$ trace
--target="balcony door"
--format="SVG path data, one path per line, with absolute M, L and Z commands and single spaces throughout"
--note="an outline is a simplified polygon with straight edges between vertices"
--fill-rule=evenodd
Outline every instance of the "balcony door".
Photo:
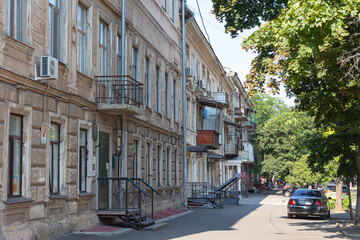
M 99 152 L 98 159 L 99 159 L 98 164 L 98 177 L 101 178 L 107 178 L 108 176 L 109 160 L 109 133 L 99 131 L 99 149 L 98 154 Z M 105 209 L 109 207 L 109 186 L 108 181 L 104 180 L 99 180 L 98 183 L 98 209 Z

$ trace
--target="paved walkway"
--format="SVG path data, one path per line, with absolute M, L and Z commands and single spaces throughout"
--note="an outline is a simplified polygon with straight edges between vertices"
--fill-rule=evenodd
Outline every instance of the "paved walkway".
M 275 192 L 260 194 L 249 194 L 249 198 L 242 199 L 240 205 L 225 205 L 223 209 L 194 209 L 193 213 L 177 218 L 168 222 L 168 227 L 157 231 L 140 231 L 132 230 L 120 236 L 107 236 L 77 235 L 73 234 L 60 239 L 65 240 L 70 240 L 84 239 L 88 240 L 103 239 L 120 239 L 133 240 L 144 239 L 165 240 L 169 239 L 184 240 L 237 240 L 241 239 L 262 240 L 278 239 L 282 240 L 311 239 L 351 239 L 360 239 L 355 235 L 351 235 L 345 236 L 343 232 L 348 229 L 347 225 L 351 223 L 348 219 L 348 213 L 337 213 L 332 215 L 330 220 L 322 220 L 318 218 L 303 218 L 287 219 L 286 207 L 288 199 Z

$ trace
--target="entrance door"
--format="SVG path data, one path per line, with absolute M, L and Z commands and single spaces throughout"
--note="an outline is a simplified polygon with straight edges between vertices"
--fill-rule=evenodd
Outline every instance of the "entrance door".
M 109 133 L 103 132 L 99 132 L 99 153 L 98 160 L 99 158 L 98 173 L 98 177 L 100 178 L 104 178 L 108 177 L 109 159 Z M 109 182 L 105 180 L 99 180 L 98 183 L 98 209 L 108 209 L 109 207 Z

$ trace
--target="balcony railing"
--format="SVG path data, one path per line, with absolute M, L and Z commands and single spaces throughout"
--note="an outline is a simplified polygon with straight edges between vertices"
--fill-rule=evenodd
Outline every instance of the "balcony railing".
M 209 130 L 197 130 L 197 145 L 200 146 L 206 146 L 210 149 L 218 149 L 219 147 L 219 134 L 217 131 Z
M 142 103 L 143 105 L 143 84 L 137 81 L 129 76 L 96 76 L 96 102 L 98 105 L 98 110 L 103 111 L 110 114 L 121 115 L 136 115 L 143 114 Z
M 229 105 L 229 100 L 228 96 L 226 92 L 214 92 L 213 95 L 214 100 L 217 102 L 219 102 L 225 105 Z

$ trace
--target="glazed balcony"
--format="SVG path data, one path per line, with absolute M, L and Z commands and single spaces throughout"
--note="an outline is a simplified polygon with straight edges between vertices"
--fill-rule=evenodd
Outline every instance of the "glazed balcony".
M 214 101 L 218 102 L 224 105 L 229 105 L 229 100 L 228 96 L 226 92 L 215 92 L 214 91 L 213 96 Z
M 247 117 L 246 117 L 244 108 L 241 108 L 238 107 L 234 108 L 234 118 L 236 122 L 245 121 L 247 121 Z
M 144 113 L 142 106 L 143 102 L 143 84 L 137 81 L 129 76 L 96 76 L 96 96 L 97 110 L 108 114 L 115 115 L 140 115 Z
M 241 150 L 243 151 L 238 151 L 238 156 L 242 157 L 242 159 L 249 159 L 249 151 L 245 150 Z
M 239 145 L 235 143 L 227 143 L 229 144 L 225 144 L 225 156 L 228 157 L 234 157 L 238 156 L 239 150 Z
M 210 130 L 197 130 L 197 146 L 205 146 L 210 149 L 218 149 L 219 147 L 219 133 L 218 131 Z

